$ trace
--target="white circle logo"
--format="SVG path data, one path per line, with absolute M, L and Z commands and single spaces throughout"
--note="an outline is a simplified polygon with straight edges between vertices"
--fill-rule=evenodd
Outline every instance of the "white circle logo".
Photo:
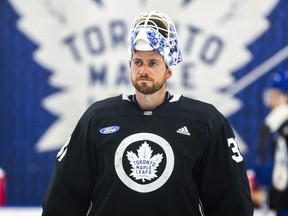
M 164 185 L 169 178 L 172 173 L 174 166 L 174 156 L 173 151 L 170 145 L 166 140 L 159 136 L 155 134 L 149 133 L 138 133 L 129 136 L 122 141 L 116 150 L 114 163 L 116 172 L 121 181 L 128 187 L 133 190 L 143 193 L 151 192 L 159 188 Z

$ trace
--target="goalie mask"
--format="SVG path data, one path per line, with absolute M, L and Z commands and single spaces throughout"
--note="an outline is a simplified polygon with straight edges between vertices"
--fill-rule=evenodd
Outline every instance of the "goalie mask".
M 160 54 L 163 57 L 164 61 L 169 68 L 172 68 L 176 65 L 182 61 L 182 57 L 181 52 L 179 46 L 179 38 L 174 24 L 167 15 L 159 12 L 144 12 L 135 17 L 132 22 L 130 29 L 129 38 L 130 42 L 129 53 L 131 59 L 135 50 L 142 51 L 150 51 L 154 50 Z

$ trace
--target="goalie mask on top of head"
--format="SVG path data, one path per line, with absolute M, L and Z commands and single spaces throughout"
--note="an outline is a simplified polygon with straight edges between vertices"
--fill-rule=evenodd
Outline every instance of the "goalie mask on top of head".
M 164 61 L 169 68 L 172 68 L 176 65 L 182 61 L 182 55 L 179 46 L 179 38 L 174 24 L 169 17 L 165 14 L 158 12 L 153 11 L 149 12 L 145 12 L 140 14 L 134 18 L 131 24 L 129 36 L 130 44 L 129 48 L 130 60 L 135 50 L 142 51 L 149 51 L 154 50 L 163 56 Z

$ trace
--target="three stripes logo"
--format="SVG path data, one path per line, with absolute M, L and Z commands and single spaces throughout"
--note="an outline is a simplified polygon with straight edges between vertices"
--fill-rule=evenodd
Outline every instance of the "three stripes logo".
M 190 136 L 190 132 L 188 130 L 186 126 L 185 126 L 181 128 L 176 131 L 177 133 L 186 135 Z

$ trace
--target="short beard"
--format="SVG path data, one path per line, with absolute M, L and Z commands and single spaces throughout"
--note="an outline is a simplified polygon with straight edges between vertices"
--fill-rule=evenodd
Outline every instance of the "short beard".
M 164 77 L 160 82 L 156 83 L 153 82 L 153 85 L 150 87 L 147 86 L 146 83 L 144 83 L 141 85 L 140 86 L 137 82 L 137 79 L 136 81 L 132 81 L 133 85 L 137 91 L 143 94 L 147 95 L 156 93 L 156 92 L 162 88 L 165 84 L 166 79 Z

